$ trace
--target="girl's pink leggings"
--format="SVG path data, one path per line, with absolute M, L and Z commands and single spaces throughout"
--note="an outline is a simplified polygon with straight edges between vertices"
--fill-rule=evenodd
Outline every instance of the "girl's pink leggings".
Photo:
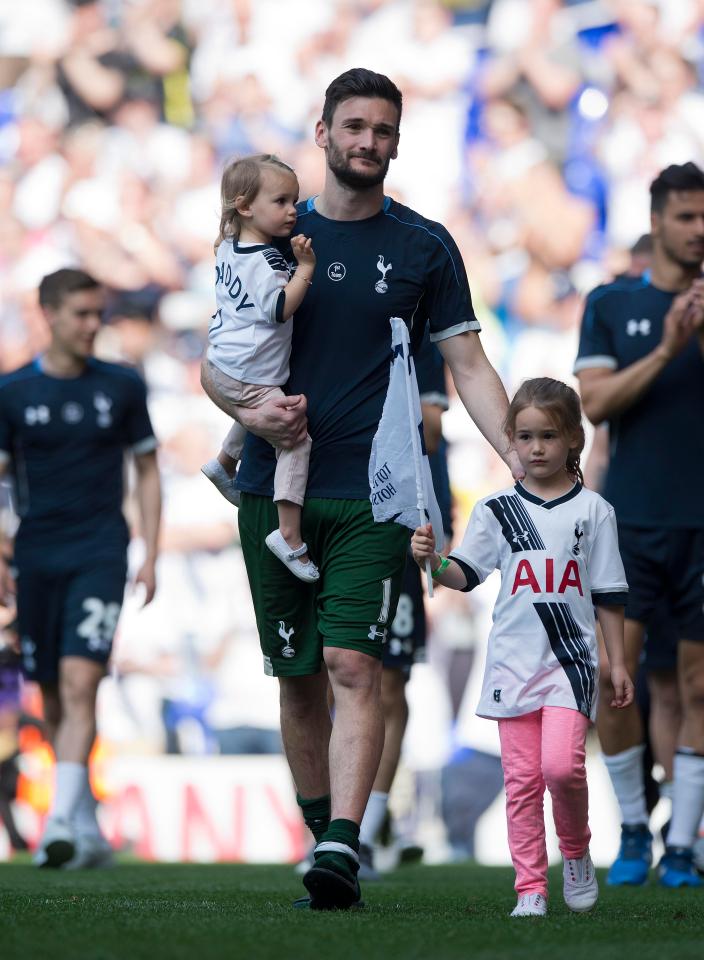
M 576 710 L 559 707 L 544 707 L 526 715 L 498 720 L 505 783 L 509 846 L 516 874 L 515 889 L 518 895 L 540 892 L 547 896 L 547 859 L 543 799 L 546 785 L 551 794 L 554 820 L 560 850 L 565 858 L 574 859 L 581 858 L 588 847 L 591 835 L 588 824 L 588 794 L 585 764 L 585 741 L 589 720 Z

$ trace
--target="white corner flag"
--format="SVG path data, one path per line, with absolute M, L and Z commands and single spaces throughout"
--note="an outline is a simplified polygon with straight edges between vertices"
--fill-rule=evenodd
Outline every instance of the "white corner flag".
M 435 494 L 423 434 L 421 407 L 414 363 L 411 355 L 408 329 L 402 319 L 393 316 L 390 320 L 391 328 L 391 369 L 388 389 L 379 426 L 373 440 L 369 465 L 370 498 L 375 522 L 393 520 L 412 529 L 431 521 L 436 539 L 436 549 L 441 549 L 444 541 L 442 518 Z M 429 561 L 426 565 L 429 596 L 433 596 Z

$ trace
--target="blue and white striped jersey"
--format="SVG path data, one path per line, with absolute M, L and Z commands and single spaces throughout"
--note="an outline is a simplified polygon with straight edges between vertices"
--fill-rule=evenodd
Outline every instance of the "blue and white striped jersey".
M 624 604 L 628 587 L 619 552 L 614 510 L 602 497 L 577 483 L 568 493 L 552 501 L 543 501 L 519 484 L 478 501 L 473 511 L 463 541 L 451 554 L 469 574 L 470 587 L 484 581 L 495 568 L 501 571 L 501 584 L 494 611 L 478 715 L 496 719 L 526 714 L 547 705 L 576 709 L 594 721 L 597 703 L 598 654 L 595 633 L 594 604 Z

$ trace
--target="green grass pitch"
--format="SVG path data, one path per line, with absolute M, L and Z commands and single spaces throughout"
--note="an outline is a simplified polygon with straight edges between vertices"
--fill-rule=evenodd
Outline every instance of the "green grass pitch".
M 561 898 L 561 868 L 551 869 L 549 918 L 511 920 L 508 915 L 514 904 L 512 870 L 471 865 L 404 868 L 364 888 L 365 910 L 321 914 L 291 909 L 291 901 L 305 891 L 289 866 L 124 864 L 107 871 L 53 872 L 36 870 L 25 861 L 0 865 L 0 959 L 9 960 L 226 960 L 277 958 L 284 960 L 416 960 L 493 960 L 497 958 L 548 960 L 698 960 L 704 957 L 704 890 L 666 891 L 652 882 L 641 888 L 608 888 L 601 879 L 601 898 L 593 914 L 579 915 L 569 913 Z

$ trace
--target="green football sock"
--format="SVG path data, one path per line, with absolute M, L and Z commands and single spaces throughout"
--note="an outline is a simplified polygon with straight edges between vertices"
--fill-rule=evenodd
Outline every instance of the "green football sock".
M 345 844 L 350 847 L 357 853 L 359 850 L 359 825 L 352 821 L 344 819 L 336 819 L 331 821 L 327 830 L 321 839 L 327 841 L 333 841 Z
M 336 819 L 331 821 L 328 829 L 321 838 L 321 842 L 330 841 L 343 844 L 349 847 L 355 852 L 359 852 L 359 825 L 352 821 L 344 819 Z M 315 865 L 333 870 L 353 881 L 359 868 L 359 864 L 343 853 L 328 851 L 315 852 Z
M 306 825 L 312 833 L 316 841 L 319 842 L 327 830 L 330 824 L 331 805 L 330 796 L 326 795 L 316 798 L 306 799 L 297 794 L 296 798 L 298 804 L 301 809 Z

